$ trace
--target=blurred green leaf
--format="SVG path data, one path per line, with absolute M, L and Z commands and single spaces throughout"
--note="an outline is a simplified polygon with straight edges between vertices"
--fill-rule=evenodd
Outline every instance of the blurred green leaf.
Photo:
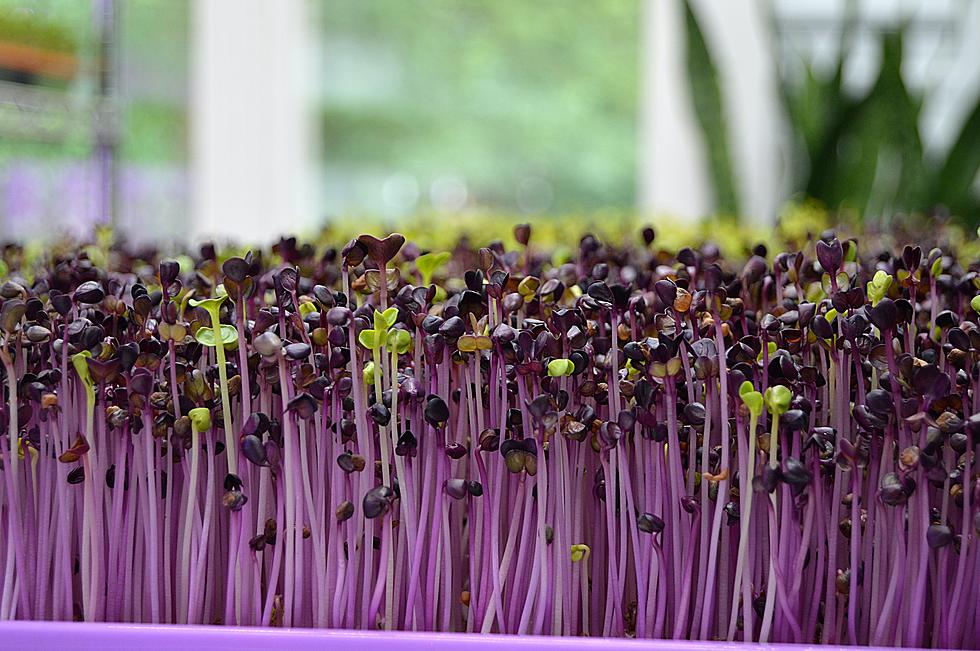
M 502 0 L 405 2 L 401 0 L 320 3 L 324 43 L 337 44 L 342 56 L 327 71 L 324 86 L 335 90 L 326 96 L 322 108 L 323 147 L 329 164 L 353 179 L 347 188 L 354 204 L 377 205 L 378 179 L 397 172 L 413 175 L 422 189 L 447 173 L 463 178 L 474 201 L 504 209 L 519 209 L 516 189 L 525 177 L 543 178 L 550 186 L 553 199 L 549 212 L 633 205 L 636 188 L 637 107 L 639 102 L 641 3 Z
M 975 182 L 980 171 L 980 98 L 966 120 L 944 163 L 940 168 L 934 183 L 932 194 L 932 202 L 946 204 L 954 214 L 965 219 L 967 223 L 974 226 L 980 223 L 979 204 L 974 188 Z
M 826 139 L 827 134 L 836 123 L 846 101 L 841 88 L 841 66 L 837 67 L 834 75 L 825 78 L 820 76 L 808 62 L 803 61 L 804 75 L 802 80 L 794 84 L 789 83 L 785 80 L 781 86 L 783 101 L 797 140 L 795 144 L 797 148 L 795 168 L 797 187 L 807 187 L 813 160 L 817 157 Z
M 922 98 L 910 94 L 902 79 L 902 32 L 885 36 L 882 42 L 882 65 L 876 84 L 862 97 L 850 97 L 843 91 L 842 78 L 858 16 L 857 3 L 849 2 L 840 39 L 840 55 L 832 75 L 822 76 L 805 60 L 802 78 L 784 77 L 781 87 L 784 104 L 795 134 L 795 152 L 796 188 L 834 210 L 842 208 L 863 219 L 872 219 L 902 211 L 927 211 L 939 204 L 948 206 L 953 215 L 971 225 L 980 224 L 980 200 L 974 186 L 980 167 L 980 99 L 966 120 L 945 161 L 935 161 L 925 157 L 918 129 L 918 118 Z
M 451 257 L 451 253 L 447 251 L 442 252 L 432 252 L 421 255 L 415 260 L 416 267 L 422 279 L 422 286 L 427 286 L 431 283 L 432 277 L 436 270 L 448 262 Z
M 686 46 L 686 64 L 696 114 L 706 141 L 709 170 L 712 178 L 717 211 L 731 215 L 739 215 L 739 205 L 729 149 L 728 131 L 716 67 L 709 52 L 703 35 L 689 2 L 685 0 Z
M 857 101 L 847 100 L 814 157 L 806 190 L 808 195 L 821 201 L 832 209 L 847 208 L 872 217 L 888 212 L 916 209 L 922 205 L 926 167 L 918 127 L 920 103 L 910 95 L 902 78 L 902 32 L 886 35 L 882 42 L 882 66 L 876 82 L 866 96 Z

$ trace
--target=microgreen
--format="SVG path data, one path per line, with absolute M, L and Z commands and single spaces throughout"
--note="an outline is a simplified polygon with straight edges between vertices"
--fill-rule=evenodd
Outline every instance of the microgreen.
M 547 368 L 547 374 L 551 377 L 572 376 L 575 370 L 575 365 L 571 360 L 564 358 L 560 358 L 549 361 Z
M 432 282 L 432 278 L 435 272 L 446 264 L 450 259 L 452 255 L 448 252 L 433 252 L 421 255 L 415 259 L 415 264 L 420 276 L 422 286 L 429 286 Z
M 978 264 L 961 252 L 908 245 L 896 253 L 827 232 L 780 253 L 760 244 L 741 258 L 712 244 L 674 251 L 660 246 L 651 228 L 623 246 L 586 234 L 554 250 L 526 223 L 513 230 L 514 248 L 499 241 L 429 253 L 400 235 L 359 237 L 334 250 L 283 237 L 270 251 L 224 251 L 206 242 L 195 255 L 162 260 L 156 252 L 85 245 L 26 266 L 14 249 L 4 250 L 0 302 L 0 358 L 5 401 L 0 411 L 0 618 L 443 631 L 961 648 L 980 644 L 977 445 L 980 435 Z

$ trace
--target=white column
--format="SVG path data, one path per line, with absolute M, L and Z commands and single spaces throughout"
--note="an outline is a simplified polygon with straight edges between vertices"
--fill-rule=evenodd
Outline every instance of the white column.
M 682 0 L 644 0 L 642 34 L 642 86 L 641 90 L 638 201 L 641 210 L 653 216 L 698 219 L 712 212 L 714 200 L 707 167 L 703 136 L 695 116 L 685 66 L 685 26 Z
M 772 223 L 784 195 L 788 178 L 785 168 L 786 133 L 777 89 L 778 79 L 774 60 L 775 46 L 767 13 L 769 5 L 755 0 L 693 0 L 694 10 L 719 76 L 721 96 L 726 117 L 733 174 L 740 201 L 740 208 L 747 222 Z M 645 0 L 643 35 L 643 88 L 640 115 L 641 127 L 639 197 L 640 207 L 650 213 L 689 219 L 711 214 L 715 208 L 711 176 L 708 168 L 704 137 L 695 113 L 686 66 L 686 30 L 683 0 Z
M 695 12 L 719 75 L 721 94 L 727 122 L 733 173 L 739 194 L 740 206 L 745 221 L 761 225 L 774 223 L 790 180 L 788 173 L 787 129 L 778 89 L 779 79 L 775 60 L 777 43 L 772 32 L 769 3 L 752 0 L 695 0 Z
M 317 148 L 313 66 L 314 22 L 307 0 L 194 0 L 192 14 L 192 40 L 190 116 L 190 152 L 191 217 L 187 238 L 217 237 L 246 243 L 266 241 L 281 234 L 314 226 L 317 214 L 315 161 Z

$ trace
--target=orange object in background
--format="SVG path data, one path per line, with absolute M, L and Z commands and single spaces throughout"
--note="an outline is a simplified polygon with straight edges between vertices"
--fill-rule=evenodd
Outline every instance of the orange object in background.
M 73 79 L 78 67 L 78 59 L 72 54 L 51 50 L 15 42 L 0 40 L 0 70 L 6 70 L 35 76 L 67 80 Z

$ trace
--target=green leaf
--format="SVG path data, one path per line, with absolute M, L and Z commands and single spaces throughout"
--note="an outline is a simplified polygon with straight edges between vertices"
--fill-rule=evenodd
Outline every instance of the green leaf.
M 867 284 L 867 293 L 874 307 L 887 293 L 893 281 L 892 276 L 883 270 L 878 270 L 871 281 Z
M 363 380 L 366 385 L 374 385 L 374 362 L 368 362 L 363 368 L 362 372 L 362 376 Z
M 757 391 L 753 391 L 741 396 L 743 402 L 749 410 L 750 414 L 757 417 L 763 412 L 763 395 Z
M 748 380 L 744 380 L 739 387 L 738 392 L 740 396 L 743 396 L 756 390 L 752 382 Z
M 801 160 L 795 168 L 806 170 L 809 166 L 809 162 L 817 156 L 828 131 L 833 125 L 835 118 L 845 101 L 840 92 L 839 77 L 822 78 L 814 70 L 812 65 L 805 61 L 801 61 L 806 76 L 794 87 L 787 83 L 783 84 L 783 98 L 790 120 L 799 140 L 800 151 L 798 156 Z M 805 176 L 799 180 L 805 187 L 806 181 Z
M 958 216 L 971 218 L 970 223 L 975 225 L 980 218 L 977 214 L 966 214 L 972 208 L 977 208 L 979 201 L 974 190 L 974 183 L 980 171 L 980 98 L 976 104 L 964 124 L 944 163 L 937 173 L 932 194 L 933 203 L 944 203 Z
M 766 390 L 765 399 L 771 413 L 776 416 L 785 413 L 788 409 L 792 399 L 792 393 L 785 385 L 776 385 Z
M 358 340 L 361 345 L 370 350 L 375 350 L 380 346 L 377 346 L 379 337 L 377 337 L 377 331 L 373 329 L 365 329 L 359 333 Z
M 90 351 L 85 350 L 71 356 L 72 365 L 89 393 L 94 397 L 94 385 L 86 359 L 92 356 Z
M 193 307 L 202 307 L 210 313 L 214 310 L 219 309 L 221 305 L 227 298 L 227 294 L 223 294 L 216 297 L 199 300 L 193 298 L 189 299 L 189 304 Z
M 386 330 L 392 327 L 395 323 L 397 321 L 398 311 L 396 307 L 388 307 L 382 314 Z
M 210 327 L 200 327 L 195 334 L 195 339 L 204 346 L 215 347 L 216 343 L 214 329 Z M 225 324 L 221 324 L 220 329 L 221 340 L 224 347 L 228 347 L 232 344 L 237 343 L 238 335 L 237 331 L 233 326 Z
M 816 303 L 826 298 L 826 293 L 823 288 L 822 283 L 814 282 L 806 287 L 805 294 L 807 301 Z
M 382 334 L 383 339 L 386 335 L 387 331 L 392 327 L 397 319 L 397 308 L 391 307 L 382 312 L 375 310 L 373 315 L 374 329 Z
M 412 339 L 410 334 L 405 330 L 398 329 L 389 331 L 387 339 L 387 347 L 400 355 L 407 353 L 411 349 L 412 343 Z
M 438 269 L 448 262 L 451 256 L 450 252 L 433 252 L 421 255 L 415 260 L 416 267 L 422 278 L 422 286 L 428 286 L 431 282 L 432 276 Z
M 757 417 L 762 413 L 763 405 L 763 399 L 762 394 L 755 390 L 754 386 L 751 381 L 746 380 L 739 386 L 739 395 L 743 402 L 747 407 L 752 415 Z
M 771 358 L 775 353 L 778 348 L 777 344 L 771 341 L 767 342 L 767 346 L 768 356 Z M 763 359 L 763 351 L 760 351 L 757 357 L 757 361 L 761 362 Z
M 928 183 L 928 166 L 924 158 L 918 127 L 920 100 L 909 93 L 902 76 L 903 56 L 903 36 L 900 32 L 885 35 L 882 40 L 882 63 L 879 75 L 871 90 L 861 99 L 848 99 L 825 136 L 817 153 L 812 157 L 806 194 L 823 202 L 831 211 L 846 208 L 870 218 L 902 210 L 909 211 L 923 206 Z
M 971 299 L 970 305 L 972 309 L 980 315 L 980 294 Z
M 707 147 L 709 170 L 712 176 L 717 212 L 729 215 L 739 215 L 739 203 L 729 149 L 729 137 L 717 70 L 689 1 L 685 1 L 686 37 L 686 63 L 695 112 L 702 130 Z
M 209 409 L 204 407 L 199 407 L 189 410 L 188 415 L 194 430 L 198 432 L 204 432 L 211 428 L 211 414 Z
M 557 358 L 549 361 L 547 368 L 548 377 L 555 377 L 570 376 L 574 371 L 574 364 L 571 360 L 564 358 Z

